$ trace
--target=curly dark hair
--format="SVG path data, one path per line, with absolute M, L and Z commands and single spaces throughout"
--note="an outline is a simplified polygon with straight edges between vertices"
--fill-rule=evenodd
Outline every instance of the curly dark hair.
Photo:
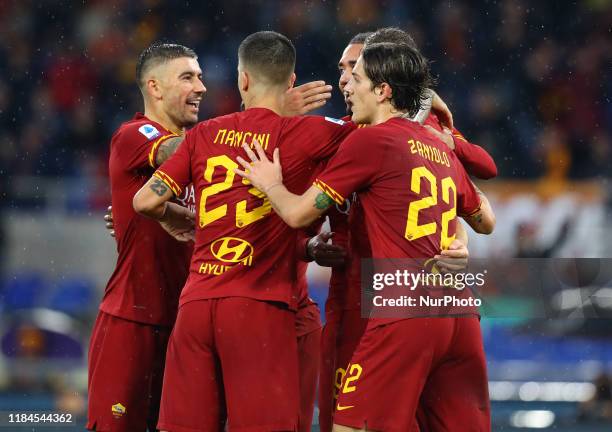
M 433 83 L 428 60 L 415 49 L 406 44 L 386 43 L 375 43 L 366 45 L 362 53 L 364 72 L 372 82 L 373 88 L 386 82 L 392 89 L 391 103 L 397 110 L 406 112 L 413 117 L 419 110 L 423 102 L 428 99 L 428 89 Z
M 402 43 L 407 45 L 416 50 L 418 50 L 416 43 L 410 34 L 403 30 L 397 27 L 386 27 L 375 30 L 377 31 L 369 34 L 363 44 L 368 45 L 376 43 Z
M 363 32 L 357 34 L 353 36 L 349 42 L 349 45 L 354 44 L 365 44 L 366 40 L 374 33 L 372 32 Z

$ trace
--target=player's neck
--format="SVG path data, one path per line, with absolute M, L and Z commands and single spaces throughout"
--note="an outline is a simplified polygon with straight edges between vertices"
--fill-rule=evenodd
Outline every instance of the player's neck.
M 178 125 L 169 117 L 165 111 L 157 109 L 149 104 L 145 103 L 145 110 L 144 115 L 149 119 L 154 121 L 162 126 L 166 129 L 178 135 L 182 135 L 184 131 L 184 128 Z
M 254 108 L 265 108 L 270 110 L 281 116 L 282 114 L 282 101 L 283 93 L 271 90 L 272 91 L 259 92 L 252 94 L 243 94 L 243 100 L 245 109 Z
M 374 114 L 372 120 L 371 125 L 375 125 L 383 123 L 387 121 L 392 118 L 400 117 L 406 113 L 398 111 L 389 104 L 385 104 L 378 107 L 378 108 Z

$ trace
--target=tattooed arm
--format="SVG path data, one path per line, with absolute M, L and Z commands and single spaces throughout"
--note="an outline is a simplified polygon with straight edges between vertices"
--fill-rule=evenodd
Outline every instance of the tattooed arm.
M 167 207 L 167 202 L 173 197 L 173 193 L 169 187 L 160 179 L 156 177 L 151 177 L 147 183 L 137 192 L 133 199 L 133 206 L 136 212 L 145 216 L 158 220 L 165 214 Z
M 157 177 L 153 176 L 149 180 L 136 194 L 133 199 L 133 206 L 136 212 L 143 215 L 159 221 L 163 228 L 171 235 L 180 241 L 186 241 L 194 239 L 194 221 L 195 215 L 186 208 L 174 203 L 168 202 L 174 195 L 166 183 Z
M 157 166 L 161 165 L 173 154 L 184 139 L 184 136 L 179 136 L 171 138 L 165 140 L 160 144 L 156 155 L 155 162 Z
M 480 197 L 481 203 L 479 210 L 471 215 L 464 217 L 464 220 L 472 227 L 475 232 L 482 234 L 491 234 L 494 229 L 496 221 L 495 215 L 489 202 L 483 192 L 474 185 L 474 187 Z
M 266 193 L 271 204 L 278 215 L 292 228 L 303 228 L 309 226 L 318 218 L 323 215 L 334 202 L 329 196 L 313 185 L 303 195 L 297 195 L 288 191 L 283 184 L 277 184 L 270 187 Z

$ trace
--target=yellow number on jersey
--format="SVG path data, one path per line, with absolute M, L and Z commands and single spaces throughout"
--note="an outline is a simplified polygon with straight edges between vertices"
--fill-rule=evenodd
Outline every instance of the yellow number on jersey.
M 447 249 L 455 238 L 455 234 L 449 237 L 448 233 L 450 221 L 456 218 L 456 205 L 457 193 L 456 186 L 451 177 L 446 177 L 441 181 L 442 199 L 446 204 L 450 204 L 450 193 L 452 190 L 453 202 L 453 206 L 442 214 L 441 227 L 441 249 L 443 250 Z
M 207 209 L 207 198 L 231 188 L 233 184 L 235 176 L 234 169 L 238 168 L 238 164 L 225 155 L 208 158 L 204 175 L 204 179 L 211 184 L 214 172 L 217 167 L 225 168 L 225 177 L 222 182 L 212 184 L 204 188 L 201 193 L 201 197 L 199 209 L 199 226 L 202 228 L 228 214 L 228 205 L 224 204 L 212 209 Z M 246 209 L 247 205 L 247 200 L 242 200 L 236 203 L 236 213 L 235 222 L 237 227 L 241 228 L 257 221 L 269 214 L 272 209 L 268 199 L 264 194 L 255 188 L 251 188 L 247 191 L 258 198 L 262 199 L 262 204 L 249 211 Z M 243 178 L 243 184 L 248 184 L 247 180 Z
M 417 194 L 421 195 L 421 178 L 425 178 L 429 182 L 430 188 L 430 195 L 412 202 L 409 207 L 407 225 L 406 224 L 405 237 L 410 241 L 436 233 L 437 227 L 436 222 L 432 222 L 422 225 L 418 225 L 418 215 L 421 210 L 431 207 L 437 204 L 437 192 L 436 177 L 426 167 L 422 166 L 413 169 L 411 177 L 411 190 Z
M 210 157 L 207 161 L 206 169 L 204 173 L 204 179 L 211 184 L 214 172 L 216 167 L 220 166 L 226 169 L 224 182 L 212 184 L 202 190 L 200 203 L 199 222 L 199 226 L 203 227 L 221 218 L 227 214 L 227 203 L 213 209 L 207 210 L 206 207 L 207 198 L 211 196 L 231 188 L 235 176 L 234 169 L 238 168 L 238 164 L 225 155 Z
M 437 233 L 437 225 L 435 221 L 425 224 L 419 225 L 418 221 L 420 211 L 429 208 L 438 204 L 438 193 L 437 180 L 434 174 L 424 166 L 413 168 L 411 175 L 411 191 L 421 196 L 421 179 L 425 178 L 430 185 L 429 195 L 410 203 L 409 207 L 405 233 L 405 238 L 411 242 L 422 237 Z M 451 192 L 453 197 L 453 207 L 442 214 L 440 249 L 447 249 L 454 239 L 455 235 L 448 237 L 449 223 L 456 217 L 456 195 L 457 197 L 456 185 L 451 177 L 446 177 L 441 180 L 442 197 L 442 201 L 447 204 L 451 204 L 450 200 Z
M 346 379 L 343 386 L 342 393 L 348 393 L 352 392 L 356 390 L 356 385 L 349 385 L 360 378 L 362 372 L 362 367 L 358 364 L 352 364 L 348 370 L 346 375 Z
M 263 200 L 262 204 L 250 211 L 246 210 L 247 200 L 244 200 L 237 203 L 236 208 L 236 227 L 242 227 L 251 224 L 264 217 L 271 212 L 272 208 L 270 203 L 265 194 L 253 186 L 247 192 Z M 250 184 L 249 180 L 244 178 L 241 181 L 246 185 Z

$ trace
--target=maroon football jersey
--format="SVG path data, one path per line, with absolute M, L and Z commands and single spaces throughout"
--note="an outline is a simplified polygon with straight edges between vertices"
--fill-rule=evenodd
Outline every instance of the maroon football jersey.
M 355 127 L 338 120 L 313 116 L 284 118 L 265 108 L 252 108 L 245 111 L 202 122 L 188 132 L 185 140 L 174 155 L 154 174 L 166 183 L 176 195 L 180 195 L 185 185 L 194 182 L 196 201 L 196 242 L 188 279 L 180 300 L 181 305 L 194 300 L 233 296 L 247 297 L 262 300 L 283 302 L 295 309 L 297 300 L 296 279 L 296 251 L 297 231 L 290 228 L 274 213 L 265 195 L 233 172 L 240 167 L 236 161 L 237 155 L 249 160 L 240 145 L 244 143 L 251 145 L 256 138 L 270 157 L 278 146 L 283 170 L 284 183 L 290 191 L 302 194 L 307 188 L 311 177 L 320 162 L 335 153 L 340 143 Z
M 344 230 L 348 230 L 348 257 L 346 269 L 347 291 L 343 295 L 339 293 L 333 297 L 342 299 L 338 304 L 341 308 L 349 310 L 360 309 L 361 297 L 361 258 L 370 258 L 372 255 L 366 227 L 363 207 L 356 195 L 352 195 L 347 205 L 351 208 L 347 223 L 340 218 L 330 219 L 330 225 L 333 221 L 332 230 L 339 234 Z M 452 132 L 456 145 L 454 152 L 468 173 L 481 178 L 490 178 L 496 175 L 497 169 L 493 160 L 487 152 L 479 146 L 469 143 L 457 129 L 453 128 Z M 442 131 L 438 118 L 431 112 L 424 123 Z M 330 296 L 337 291 L 330 282 Z M 332 280 L 335 273 L 340 274 L 340 270 L 332 269 Z M 350 116 L 341 118 L 345 121 L 350 121 Z M 341 284 L 335 284 L 341 287 Z
M 448 147 L 436 139 L 417 123 L 400 118 L 393 118 L 381 124 L 360 129 L 345 140 L 322 174 L 318 176 L 314 184 L 341 205 L 352 192 L 358 192 L 359 199 L 364 208 L 367 230 L 374 258 L 430 258 L 449 246 L 455 236 L 457 215 L 469 215 L 479 209 L 480 199 L 460 162 Z
M 116 267 L 107 285 L 100 308 L 104 312 L 126 319 L 149 324 L 171 325 L 175 319 L 180 292 L 187 277 L 189 259 L 192 251 L 192 243 L 180 243 L 166 233 L 156 221 L 136 214 L 131 204 L 135 194 L 147 181 L 154 171 L 157 150 L 164 140 L 177 135 L 139 113 L 133 119 L 122 124 L 112 137 L 109 164 L 113 212 L 118 254 Z M 194 192 L 185 187 L 185 195 L 181 198 L 184 205 L 193 207 L 192 197 Z

